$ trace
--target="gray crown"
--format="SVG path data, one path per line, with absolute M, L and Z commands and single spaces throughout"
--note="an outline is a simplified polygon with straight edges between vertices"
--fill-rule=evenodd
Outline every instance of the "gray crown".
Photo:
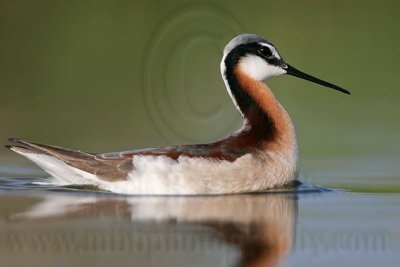
M 226 55 L 236 47 L 239 45 L 257 42 L 262 42 L 267 43 L 272 45 L 269 41 L 262 37 L 254 34 L 242 34 L 233 38 L 226 46 L 224 50 L 224 55 Z

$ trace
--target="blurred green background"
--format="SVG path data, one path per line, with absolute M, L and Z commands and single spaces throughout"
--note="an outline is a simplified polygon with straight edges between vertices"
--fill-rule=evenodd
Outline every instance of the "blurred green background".
M 249 32 L 264 36 L 276 45 L 287 62 L 306 72 L 349 89 L 353 95 L 348 96 L 296 78 L 286 76 L 273 78 L 267 82 L 290 113 L 297 130 L 304 176 L 323 177 L 318 168 L 325 173 L 343 171 L 339 176 L 352 176 L 358 178 L 370 174 L 369 178 L 374 179 L 379 175 L 398 181 L 400 142 L 398 72 L 400 68 L 399 36 L 400 20 L 400 2 L 392 0 L 376 1 L 341 0 L 335 1 L 292 0 L 276 1 L 116 1 L 20 1 L 0 0 L 0 139 L 5 144 L 7 137 L 15 136 L 40 142 L 91 151 L 112 151 L 184 143 L 208 142 L 224 136 L 241 126 L 241 120 L 225 90 L 220 74 L 219 65 L 224 45 L 238 33 Z M 2 158 L 12 159 L 18 156 L 1 149 Z

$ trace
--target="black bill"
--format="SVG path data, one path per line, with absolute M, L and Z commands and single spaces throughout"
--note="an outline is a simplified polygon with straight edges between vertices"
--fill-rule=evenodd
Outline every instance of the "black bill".
M 307 74 L 289 65 L 286 65 L 288 66 L 284 69 L 287 71 L 287 74 L 304 79 L 321 85 L 337 90 L 346 94 L 351 94 L 349 91 L 340 87 L 330 83 L 317 78 Z

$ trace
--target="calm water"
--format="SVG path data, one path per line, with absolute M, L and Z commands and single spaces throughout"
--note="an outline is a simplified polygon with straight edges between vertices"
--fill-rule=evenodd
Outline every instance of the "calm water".
M 349 89 L 352 93 L 350 97 L 291 77 L 277 77 L 267 82 L 295 122 L 301 154 L 301 180 L 307 184 L 296 189 L 263 194 L 210 197 L 143 197 L 121 196 L 77 186 L 57 188 L 46 183 L 46 175 L 22 157 L 0 147 L 0 257 L 2 266 L 97 266 L 101 265 L 170 266 L 400 266 L 400 141 L 398 73 L 400 67 L 399 32 L 400 20 L 400 1 L 392 0 L 373 1 L 342 0 L 227 1 L 138 1 L 10 1 L 0 0 L 0 145 L 13 136 L 88 151 L 112 151 L 184 143 L 208 142 L 229 134 L 241 126 L 241 118 L 233 106 L 220 76 L 219 63 L 224 45 L 235 35 L 245 32 L 258 33 L 273 42 L 288 63 L 304 71 Z
M 168 197 L 124 196 L 98 191 L 94 188 L 80 186 L 56 187 L 48 184 L 46 178 L 32 178 L 26 175 L 36 171 L 29 169 L 1 166 L 0 191 L 0 255 L 5 266 L 21 266 L 27 264 L 46 266 L 65 266 L 76 265 L 95 266 L 111 264 L 141 266 L 219 266 L 335 266 L 339 264 L 343 266 L 398 266 L 400 259 L 400 194 L 393 189 L 386 192 L 381 188 L 375 192 L 370 188 L 368 194 L 363 186 L 358 193 L 356 186 L 344 188 L 353 192 L 317 187 L 303 184 L 296 188 L 267 193 L 225 196 L 195 197 Z M 338 173 L 330 175 L 330 184 L 340 180 Z M 389 182 L 380 182 L 381 186 L 391 187 Z

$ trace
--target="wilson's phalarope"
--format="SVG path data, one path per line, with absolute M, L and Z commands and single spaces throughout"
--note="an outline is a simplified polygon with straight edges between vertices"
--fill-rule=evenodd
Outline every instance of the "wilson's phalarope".
M 60 183 L 65 184 L 95 184 L 104 189 L 119 193 L 140 194 L 217 194 L 258 191 L 286 185 L 295 181 L 299 170 L 297 142 L 293 125 L 290 117 L 274 96 L 271 91 L 263 82 L 266 78 L 283 74 L 293 75 L 349 94 L 347 90 L 299 71 L 285 62 L 273 44 L 261 37 L 251 34 L 242 34 L 231 40 L 225 48 L 221 64 L 221 72 L 227 89 L 235 105 L 244 118 L 244 123 L 241 129 L 224 139 L 208 144 L 176 146 L 110 153 L 88 153 L 11 138 L 12 145 L 5 146 L 36 163 Z

